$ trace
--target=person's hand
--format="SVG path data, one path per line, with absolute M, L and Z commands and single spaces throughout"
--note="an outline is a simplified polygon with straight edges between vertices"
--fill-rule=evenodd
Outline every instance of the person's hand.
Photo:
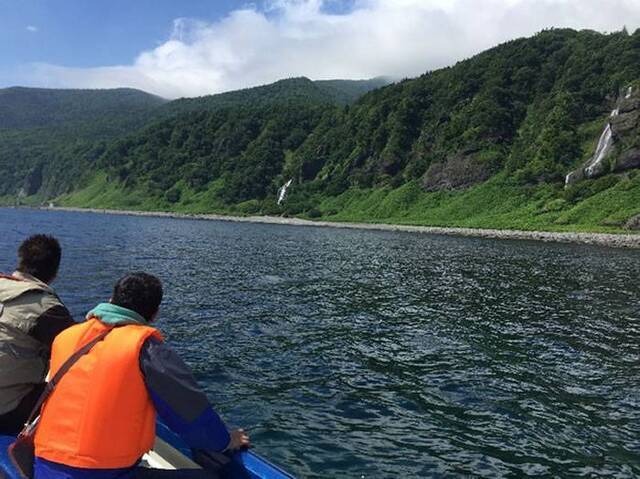
M 230 432 L 230 441 L 227 450 L 235 451 L 239 449 L 251 447 L 250 439 L 243 429 L 238 429 Z

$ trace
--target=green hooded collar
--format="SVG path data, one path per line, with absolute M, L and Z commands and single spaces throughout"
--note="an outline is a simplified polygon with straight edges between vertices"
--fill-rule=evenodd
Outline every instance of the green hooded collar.
M 93 309 L 87 313 L 86 319 L 94 317 L 106 324 L 114 325 L 135 324 L 148 325 L 148 321 L 135 311 L 109 303 L 100 303 Z

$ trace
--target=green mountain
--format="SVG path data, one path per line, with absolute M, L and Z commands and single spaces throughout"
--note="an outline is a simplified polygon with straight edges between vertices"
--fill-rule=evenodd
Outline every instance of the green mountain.
M 365 92 L 388 81 L 381 79 L 354 81 L 340 80 L 317 83 L 305 78 L 296 78 L 280 81 L 270 85 L 197 98 L 176 100 L 172 102 L 134 89 L 92 90 L 60 90 L 14 87 L 0 90 L 0 167 L 3 172 L 0 182 L 0 197 L 4 196 L 4 202 L 12 202 L 15 196 L 28 197 L 27 202 L 36 202 L 51 198 L 80 187 L 87 171 L 91 171 L 110 144 L 147 125 L 161 122 L 181 115 L 249 107 L 254 108 L 282 107 L 287 104 L 335 105 L 349 103 Z M 118 171 L 125 171 L 127 166 L 122 166 Z
M 129 189 L 143 190 L 151 196 L 167 200 L 169 206 L 180 201 L 183 189 L 198 193 L 208 188 L 215 188 L 216 195 L 207 194 L 204 208 L 218 207 L 266 197 L 270 192 L 271 180 L 280 174 L 287 156 L 297 150 L 323 118 L 331 118 L 338 105 L 348 104 L 377 85 L 388 84 L 386 80 L 355 81 L 341 80 L 315 82 L 305 78 L 294 78 L 279 81 L 269 85 L 198 98 L 177 100 L 165 106 L 162 113 L 166 118 L 151 125 L 145 129 L 112 145 L 98 162 L 99 168 L 113 175 Z
M 353 102 L 365 94 L 372 90 L 388 85 L 393 82 L 389 78 L 383 77 L 378 77 L 368 80 L 318 80 L 314 82 L 317 87 L 331 98 L 338 104 L 347 105 Z
M 591 31 L 549 30 L 527 39 L 513 40 L 455 65 L 392 85 L 382 86 L 362 95 L 373 83 L 335 81 L 313 82 L 304 78 L 284 80 L 271 85 L 197 99 L 178 100 L 159 107 L 154 120 L 138 130 L 105 143 L 83 162 L 74 151 L 42 164 L 43 186 L 59 166 L 85 165 L 78 172 L 78 181 L 57 181 L 55 190 L 35 189 L 34 201 L 66 192 L 57 200 L 66 205 L 199 212 L 283 214 L 332 219 L 458 226 L 570 230 L 618 230 L 640 213 L 640 84 L 640 32 L 601 34 Z M 15 175 L 12 184 L 0 179 L 0 195 L 14 196 L 21 177 Z M 277 191 L 289 178 L 294 180 L 282 205 L 276 203 Z M 565 187 L 565 177 L 571 172 L 579 172 Z
M 74 187 L 92 164 L 105 150 L 107 142 L 139 128 L 153 118 L 153 112 L 167 102 L 162 98 L 132 89 L 98 90 L 62 90 L 13 87 L 0 90 L 0 195 L 21 196 L 35 195 L 39 198 L 53 197 Z
M 138 128 L 149 121 L 166 100 L 144 92 L 130 89 L 100 90 L 60 90 L 14 87 L 0 90 L 0 184 L 0 195 L 50 197 L 72 189 L 91 167 L 93 162 L 105 151 L 107 142 Z
M 165 103 L 164 99 L 138 90 L 130 89 L 96 90 L 65 90 L 13 87 L 0 90 L 0 129 L 25 129 L 41 127 L 56 128 L 72 128 L 93 129 L 96 136 L 106 136 L 98 129 L 105 126 L 109 132 L 121 134 L 140 124 L 140 120 L 145 118 L 149 111 Z
M 293 103 L 301 103 L 333 104 L 346 105 L 352 103 L 370 90 L 389 84 L 391 82 L 384 78 L 377 78 L 369 80 L 339 80 L 313 81 L 305 77 L 300 77 L 281 80 L 271 84 L 202 97 L 178 99 L 166 105 L 162 112 L 172 115 L 204 110 L 211 111 L 242 106 L 263 107 Z

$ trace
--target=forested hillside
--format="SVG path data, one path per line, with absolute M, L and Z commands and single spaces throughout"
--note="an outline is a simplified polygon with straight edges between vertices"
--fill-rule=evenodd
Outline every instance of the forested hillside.
M 67 189 L 76 185 L 75 180 L 85 175 L 91 164 L 106 150 L 106 142 L 139 128 L 152 118 L 152 113 L 167 102 L 163 99 L 138 90 L 126 89 L 104 90 L 60 90 L 14 87 L 0 90 L 0 195 L 52 197 Z
M 122 124 L 128 127 L 135 124 L 142 117 L 154 108 L 167 102 L 163 99 L 138 90 L 130 89 L 96 90 L 63 90 L 32 88 L 13 87 L 0 90 L 0 129 L 47 127 L 91 127 L 97 131 L 99 127 L 110 128 L 109 123 Z
M 179 127 L 189 115 L 206 112 L 212 116 L 215 111 L 235 109 L 238 116 L 249 115 L 260 110 L 255 117 L 263 117 L 264 111 L 274 107 L 282 115 L 289 104 L 304 108 L 308 105 L 343 105 L 352 102 L 367 91 L 388 82 L 385 78 L 359 81 L 341 80 L 314 82 L 305 78 L 292 78 L 269 85 L 232 92 L 170 102 L 156 96 L 132 89 L 94 90 L 58 90 L 14 87 L 0 90 L 0 168 L 4 174 L 0 178 L 0 197 L 4 197 L 4 203 L 13 203 L 19 196 L 23 202 L 36 203 L 82 187 L 96 167 L 99 159 L 113 142 L 120 148 L 120 139 L 150 124 L 158 124 L 158 131 L 163 131 L 168 123 Z M 210 180 L 211 175 L 203 171 L 190 173 Z M 116 168 L 121 173 L 127 170 L 128 166 L 124 162 Z M 113 153 L 99 164 L 113 163 Z M 159 178 L 160 170 L 150 171 L 149 177 Z M 132 165 L 131 170 L 141 172 L 142 165 Z M 152 189 L 158 184 L 166 185 L 168 180 L 151 183 Z M 222 111 L 218 118 L 226 118 L 230 112 Z M 300 130 L 294 125 L 293 135 L 300 135 Z M 127 184 L 133 184 L 135 178 L 129 178 Z M 154 164 L 153 168 L 162 168 L 161 164 Z M 205 130 L 195 127 L 200 134 Z M 170 176 L 176 182 L 176 174 Z M 297 111 L 290 118 L 296 118 Z
M 309 103 L 343 105 L 348 105 L 369 91 L 390 83 L 388 79 L 380 78 L 368 80 L 339 80 L 313 81 L 304 77 L 281 80 L 271 84 L 213 95 L 203 97 L 178 99 L 166 105 L 161 113 L 173 115 L 204 110 L 211 111 L 242 106 L 265 107 L 272 105 L 283 105 L 289 103 Z
M 640 180 L 636 169 L 640 164 L 640 32 L 604 34 L 589 31 L 547 30 L 531 38 L 511 41 L 453 66 L 371 91 L 355 102 L 346 92 L 362 93 L 368 85 L 340 83 L 341 93 L 335 93 L 336 83 L 293 79 L 262 87 L 203 98 L 179 100 L 160 107 L 156 119 L 139 130 L 104 143 L 89 152 L 66 151 L 64 159 L 45 163 L 45 179 L 55 175 L 60 163 L 71 169 L 80 164 L 76 183 L 57 181 L 55 189 L 30 191 L 36 200 L 67 192 L 58 201 L 67 205 L 205 212 L 284 214 L 340 220 L 380 221 L 422 224 L 522 228 L 612 230 L 624 227 L 640 210 Z M 565 176 L 591 159 L 613 108 L 620 111 L 601 173 L 566 186 Z M 290 178 L 294 181 L 282 206 L 276 204 L 277 189 Z M 14 195 L 19 176 L 10 186 L 0 184 L 0 194 Z
M 282 171 L 286 156 L 299 147 L 323 117 L 332 115 L 333 107 L 326 104 L 302 101 L 295 101 L 280 105 L 227 108 L 213 112 L 205 111 L 184 115 L 157 123 L 132 136 L 112 144 L 96 163 L 97 168 L 106 172 L 111 180 L 116 180 L 128 189 L 142 192 L 172 204 L 180 201 L 183 191 L 199 192 L 215 186 L 217 199 L 214 203 L 233 204 L 252 199 L 267 197 L 273 179 Z

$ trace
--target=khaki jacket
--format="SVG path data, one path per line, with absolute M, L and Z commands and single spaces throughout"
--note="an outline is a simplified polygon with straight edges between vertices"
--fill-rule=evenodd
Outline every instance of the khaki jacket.
M 64 307 L 53 290 L 48 285 L 29 275 L 17 272 L 10 277 L 0 275 L 0 414 L 4 414 L 15 409 L 23 398 L 30 392 L 35 385 L 43 382 L 48 368 L 49 354 L 49 347 L 30 335 L 41 317 L 53 308 Z

